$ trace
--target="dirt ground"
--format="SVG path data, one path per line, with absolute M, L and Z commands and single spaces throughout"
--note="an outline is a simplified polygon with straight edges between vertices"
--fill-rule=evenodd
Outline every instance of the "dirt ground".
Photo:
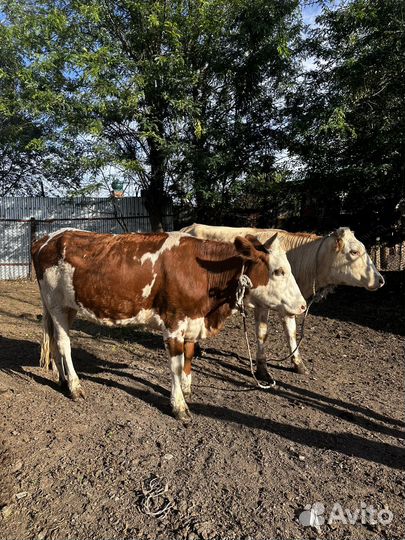
M 78 319 L 72 333 L 73 359 L 87 395 L 86 401 L 74 402 L 59 391 L 50 374 L 38 367 L 41 330 L 39 294 L 35 283 L 0 281 L 0 539 L 189 539 L 326 539 L 404 538 L 404 420 L 404 347 L 405 319 L 400 289 L 394 277 L 387 276 L 387 285 L 377 294 L 355 289 L 342 289 L 314 308 L 306 323 L 306 336 L 301 349 L 311 373 L 305 377 L 291 372 L 289 364 L 269 363 L 278 384 L 271 392 L 256 388 L 250 375 L 240 319 L 233 317 L 219 336 L 205 342 L 205 357 L 195 360 L 191 410 L 194 422 L 186 429 L 170 415 L 169 399 L 170 377 L 160 335 L 135 329 L 106 329 Z M 313 528 L 299 515 L 315 502 L 323 503 L 326 522 L 335 503 L 352 514 L 354 525 L 339 519 Z M 379 511 L 387 508 L 394 514 L 390 524 L 371 524 L 353 515 L 367 504 Z M 274 318 L 268 352 L 280 355 L 285 352 L 281 324 Z

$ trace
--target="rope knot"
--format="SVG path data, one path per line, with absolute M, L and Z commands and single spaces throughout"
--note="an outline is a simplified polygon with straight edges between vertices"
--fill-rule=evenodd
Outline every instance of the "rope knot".
M 253 286 L 252 282 L 248 276 L 244 272 L 244 266 L 242 269 L 241 275 L 239 276 L 237 289 L 236 292 L 236 307 L 242 312 L 244 311 L 244 307 L 243 302 L 246 290 L 252 288 Z

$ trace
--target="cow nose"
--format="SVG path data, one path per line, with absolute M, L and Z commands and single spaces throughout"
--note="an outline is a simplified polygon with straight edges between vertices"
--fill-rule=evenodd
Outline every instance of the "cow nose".
M 301 310 L 302 312 L 306 311 L 307 307 L 306 303 L 302 305 L 301 306 Z
M 381 287 L 385 284 L 385 280 L 384 280 L 383 276 L 380 275 L 379 278 L 379 286 Z

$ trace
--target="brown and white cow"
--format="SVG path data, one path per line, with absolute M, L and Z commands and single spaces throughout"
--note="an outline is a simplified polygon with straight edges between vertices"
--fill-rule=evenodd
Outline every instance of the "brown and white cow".
M 285 250 L 294 275 L 303 295 L 307 299 L 312 295 L 314 286 L 318 290 L 329 286 L 340 285 L 347 285 L 361 287 L 374 291 L 378 289 L 384 285 L 384 279 L 375 267 L 363 244 L 358 240 L 350 229 L 345 227 L 339 228 L 329 235 L 324 237 L 306 233 L 291 233 L 276 229 L 235 228 L 231 227 L 211 226 L 200 224 L 194 224 L 181 230 L 200 238 L 222 241 L 232 242 L 236 236 L 254 235 L 260 242 L 264 242 L 277 232 L 282 246 Z M 260 307 L 255 307 L 255 317 L 257 344 L 257 375 L 265 380 L 270 378 L 267 371 L 264 344 L 268 334 L 268 311 Z M 306 369 L 297 348 L 296 335 L 296 322 L 294 316 L 280 315 L 291 353 L 295 350 L 292 359 L 295 370 L 299 373 L 305 373 Z
M 274 309 L 285 315 L 299 314 L 305 310 L 306 305 L 293 276 L 287 258 L 274 234 L 262 245 L 253 237 L 237 237 L 232 244 L 201 240 L 182 233 L 105 235 L 75 230 L 61 230 L 40 240 L 33 245 L 32 254 L 44 309 L 44 331 L 40 363 L 48 368 L 52 358 L 56 365 L 60 383 L 66 385 L 74 399 L 85 396 L 72 362 L 69 330 L 78 311 L 102 324 L 111 325 L 148 325 L 161 329 L 169 356 L 172 379 L 171 400 L 174 416 L 186 423 L 191 416 L 184 398 L 191 394 L 191 361 L 193 357 L 195 341 L 218 332 L 235 307 L 237 286 L 242 270 L 250 278 L 252 285 L 246 296 L 246 301 L 262 309 Z

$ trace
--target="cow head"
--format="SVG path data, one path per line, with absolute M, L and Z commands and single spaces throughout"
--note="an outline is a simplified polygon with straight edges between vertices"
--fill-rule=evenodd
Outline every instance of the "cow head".
M 266 307 L 277 311 L 284 315 L 297 315 L 303 313 L 306 308 L 306 303 L 292 273 L 291 268 L 285 253 L 280 244 L 276 234 L 262 245 L 256 237 L 249 235 L 245 238 L 239 236 L 235 238 L 234 244 L 236 249 L 246 264 L 246 273 L 251 279 L 253 286 L 249 291 L 247 300 L 255 306 Z
M 341 284 L 353 286 L 363 287 L 369 290 L 374 291 L 378 289 L 384 285 L 384 278 L 377 270 L 366 250 L 364 245 L 358 240 L 350 229 L 345 227 L 341 227 L 335 231 L 331 236 L 333 240 L 332 247 L 332 253 L 331 278 L 335 284 Z

